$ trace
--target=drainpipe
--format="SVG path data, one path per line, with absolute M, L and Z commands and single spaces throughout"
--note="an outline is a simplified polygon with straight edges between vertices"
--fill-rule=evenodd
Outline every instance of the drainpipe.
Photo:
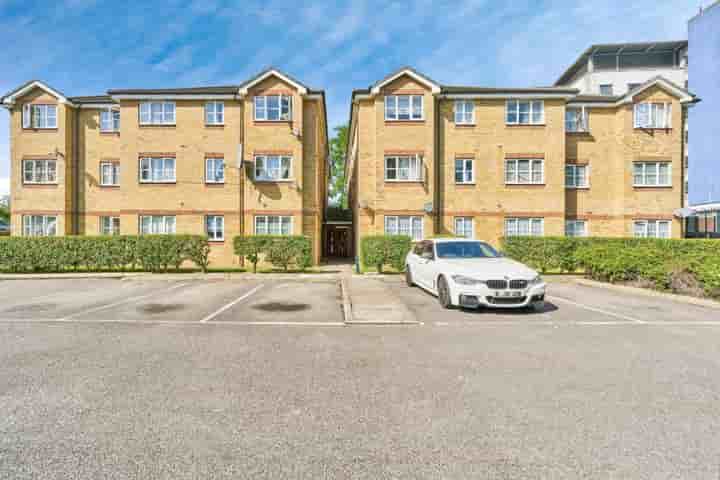
M 80 221 L 79 217 L 80 213 L 80 194 L 79 187 L 80 183 L 79 176 L 79 125 L 80 109 L 78 105 L 73 112 L 73 121 L 74 128 L 73 137 L 73 166 L 72 170 L 73 202 L 73 234 L 78 235 L 80 234 L 79 227 Z
M 441 203 L 440 205 L 441 195 L 440 190 L 442 174 L 440 164 L 440 117 L 440 96 L 434 96 L 434 126 L 433 130 L 434 142 L 434 204 L 435 221 L 434 219 L 435 234 L 437 235 L 441 233 L 442 218 L 441 215 Z

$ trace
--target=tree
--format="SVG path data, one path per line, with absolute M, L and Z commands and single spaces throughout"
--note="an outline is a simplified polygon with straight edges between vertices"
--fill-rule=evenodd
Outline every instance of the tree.
M 347 200 L 345 192 L 345 158 L 347 153 L 348 125 L 342 125 L 334 128 L 334 135 L 330 141 L 330 179 L 328 187 L 329 191 L 329 200 L 332 205 L 339 206 L 343 208 L 347 208 Z
M 10 211 L 9 196 L 0 196 L 0 219 L 9 222 L 10 220 Z

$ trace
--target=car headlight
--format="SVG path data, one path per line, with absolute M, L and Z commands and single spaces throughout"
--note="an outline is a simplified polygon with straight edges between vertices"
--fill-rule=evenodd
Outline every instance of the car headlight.
M 460 275 L 452 275 L 451 277 L 453 281 L 461 285 L 476 285 L 485 284 L 485 281 L 481 280 L 474 279 L 466 276 Z
M 529 285 L 537 285 L 543 283 L 543 280 L 541 276 L 539 275 L 538 275 L 533 278 L 533 279 L 529 281 Z

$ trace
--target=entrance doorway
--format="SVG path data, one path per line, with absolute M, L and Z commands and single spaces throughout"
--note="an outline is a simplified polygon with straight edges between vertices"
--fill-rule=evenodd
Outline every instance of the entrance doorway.
M 353 250 L 352 233 L 352 222 L 329 222 L 325 224 L 324 247 L 324 257 L 337 259 L 348 258 L 353 258 L 354 254 Z

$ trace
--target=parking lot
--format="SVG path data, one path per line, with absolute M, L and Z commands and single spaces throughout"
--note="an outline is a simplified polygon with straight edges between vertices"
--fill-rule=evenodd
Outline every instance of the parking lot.
M 414 314 L 418 325 L 344 326 L 339 282 L 332 278 L 300 281 L 254 277 L 240 280 L 103 280 L 95 279 L 2 281 L 0 290 L 0 479 L 82 479 L 433 478 L 456 479 L 479 478 L 718 478 L 720 434 L 720 310 L 556 281 L 549 286 L 547 308 L 542 312 L 442 310 L 433 296 L 404 286 L 399 278 L 375 279 Z

